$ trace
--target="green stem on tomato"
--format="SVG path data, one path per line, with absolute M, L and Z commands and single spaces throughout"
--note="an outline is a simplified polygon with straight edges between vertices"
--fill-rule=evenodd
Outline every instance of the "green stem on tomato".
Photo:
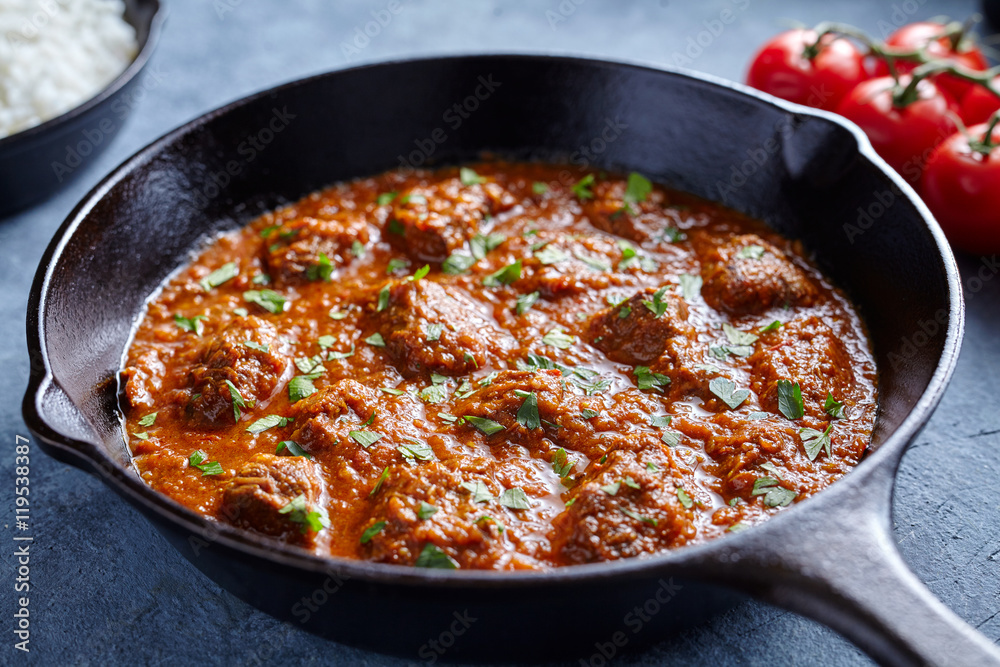
M 993 112 L 988 121 L 982 140 L 976 140 L 969 136 L 968 141 L 970 149 L 987 157 L 997 145 L 992 136 L 994 129 L 1000 121 L 1000 110 Z

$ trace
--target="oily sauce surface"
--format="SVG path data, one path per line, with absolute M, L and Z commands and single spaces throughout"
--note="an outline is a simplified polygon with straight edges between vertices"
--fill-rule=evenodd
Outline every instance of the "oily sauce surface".
M 153 296 L 123 363 L 121 401 L 135 466 L 148 485 L 206 516 L 325 555 L 429 567 L 531 569 L 648 555 L 749 527 L 830 485 L 854 466 L 867 448 L 876 413 L 876 370 L 862 324 L 849 302 L 814 268 L 795 243 L 722 206 L 654 185 L 641 177 L 591 173 L 556 165 L 486 162 L 463 168 L 385 174 L 330 187 L 215 240 Z

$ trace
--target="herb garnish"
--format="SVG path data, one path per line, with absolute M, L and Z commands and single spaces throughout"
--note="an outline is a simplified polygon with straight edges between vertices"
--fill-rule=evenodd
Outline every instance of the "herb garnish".
M 804 405 L 800 386 L 797 382 L 793 384 L 790 380 L 777 380 L 778 407 L 781 414 L 790 420 L 796 420 L 804 417 Z
M 595 180 L 594 174 L 587 174 L 573 185 L 571 188 L 572 192 L 581 200 L 590 199 L 594 197 L 591 187 Z
M 770 507 L 781 507 L 789 505 L 797 496 L 797 493 L 780 486 L 778 480 L 770 477 L 761 477 L 756 480 L 751 495 L 754 496 L 764 495 L 764 504 Z
M 360 538 L 360 544 L 367 544 L 371 539 L 382 531 L 386 525 L 386 521 L 378 521 L 373 524 L 363 532 Z
M 383 470 L 369 494 L 369 497 L 373 497 L 380 489 L 385 480 L 388 478 L 389 472 L 389 468 L 387 465 Z
M 681 487 L 676 487 L 676 497 L 683 507 L 689 509 L 693 507 L 693 501 L 687 492 Z
M 528 294 L 521 294 L 517 297 L 515 311 L 518 315 L 522 315 L 533 306 L 538 300 L 540 296 L 539 290 Z
M 521 259 L 514 262 L 483 278 L 482 283 L 484 286 L 497 288 L 503 285 L 509 285 L 520 278 L 522 266 Z
M 281 514 L 288 514 L 291 521 L 300 524 L 301 530 L 304 533 L 311 531 L 318 532 L 324 528 L 328 528 L 330 524 L 329 519 L 325 511 L 321 508 L 317 510 L 308 510 L 304 493 L 300 494 L 278 511 Z
M 684 273 L 679 275 L 679 278 L 682 294 L 686 300 L 691 301 L 700 295 L 703 284 L 703 280 L 701 276 Z
M 624 514 L 629 517 L 655 527 L 658 525 L 657 519 L 646 517 L 638 514 L 628 509 L 623 507 L 617 508 Z
M 472 499 L 473 503 L 480 503 L 492 501 L 493 497 L 485 483 L 479 480 L 475 480 L 473 481 L 465 482 L 460 486 L 468 491 L 473 495 Z
M 439 511 L 440 508 L 421 500 L 416 513 L 419 519 L 424 520 L 429 518 Z
M 288 418 L 277 415 L 267 415 L 250 424 L 245 430 L 252 434 L 258 434 L 275 427 L 285 427 L 291 420 Z
M 243 293 L 243 297 L 246 302 L 255 304 L 274 314 L 282 313 L 285 309 L 286 305 L 286 299 L 279 293 L 269 289 L 262 290 L 248 290 Z
M 486 183 L 487 179 L 477 174 L 473 169 L 466 167 L 462 167 L 460 170 L 460 180 L 463 185 L 470 186 Z
M 765 252 L 765 247 L 758 245 L 749 245 L 740 249 L 737 254 L 737 258 L 746 259 L 758 260 L 762 258 Z
M 316 377 L 306 376 L 296 376 L 291 379 L 288 384 L 289 400 L 292 404 L 311 395 L 317 391 L 312 381 Z
M 540 419 L 538 407 L 537 397 L 534 392 L 526 392 L 515 389 L 515 395 L 524 399 L 522 404 L 516 414 L 516 419 L 519 424 L 525 428 L 531 430 L 536 429 L 540 427 Z
M 474 235 L 469 243 L 472 255 L 476 260 L 483 259 L 487 253 L 493 250 L 503 243 L 506 239 L 505 235 L 498 233 L 492 233 L 487 235 L 479 234 Z
M 652 183 L 642 175 L 636 172 L 631 172 L 628 177 L 625 192 L 623 198 L 625 204 L 623 209 L 630 214 L 634 214 L 633 206 L 637 204 L 645 201 L 652 190 Z
M 386 344 L 382 336 L 378 331 L 370 336 L 364 339 L 364 342 L 375 347 L 385 347 Z
M 829 391 L 824 403 L 824 409 L 831 417 L 838 418 L 843 418 L 844 414 L 844 403 L 836 400 L 832 394 L 833 393 Z
M 569 461 L 567 453 L 564 448 L 561 448 L 556 451 L 551 460 L 553 471 L 558 477 L 563 478 L 570 474 L 575 466 L 575 462 Z
M 535 181 L 532 185 L 532 189 L 535 194 L 543 194 L 549 191 L 549 187 L 546 183 L 542 182 Z
M 415 567 L 437 569 L 458 569 L 458 563 L 441 549 L 432 543 L 426 543 L 414 564 Z
M 224 381 L 229 391 L 234 414 L 234 421 L 239 422 L 241 415 L 241 408 L 245 409 L 253 407 L 254 401 L 248 401 L 244 399 L 239 390 L 231 381 L 227 380 Z
M 637 385 L 640 390 L 653 390 L 662 393 L 662 388 L 670 384 L 670 378 L 666 375 L 653 372 L 646 366 L 635 366 L 634 373 L 637 381 Z
M 459 251 L 454 251 L 442 264 L 442 271 L 447 274 L 452 275 L 459 275 L 464 273 L 476 263 L 476 259 L 469 254 Z
M 544 335 L 542 341 L 543 343 L 563 350 L 568 349 L 572 346 L 577 337 L 566 334 L 561 327 L 555 327 Z
M 203 320 L 207 319 L 207 315 L 199 315 L 189 318 L 185 318 L 178 314 L 175 314 L 173 319 L 177 326 L 185 331 L 194 333 L 200 337 L 204 329 Z
M 215 461 L 207 461 L 207 454 L 201 450 L 196 450 L 188 458 L 189 464 L 202 472 L 202 476 L 207 476 L 223 474 L 224 470 L 219 462 Z
M 393 191 L 379 194 L 377 198 L 377 206 L 384 206 L 390 203 L 397 197 L 398 193 Z
M 652 312 L 655 318 L 661 317 L 666 311 L 668 306 L 667 302 L 662 299 L 669 286 L 663 286 L 654 292 L 652 296 L 652 300 L 643 300 L 642 303 L 650 312 Z
M 310 460 L 313 457 L 308 453 L 296 442 L 291 440 L 279 442 L 274 453 L 279 454 L 286 449 L 292 456 L 303 457 Z
M 149 427 L 154 425 L 159 412 L 155 412 L 146 415 L 141 419 L 139 420 L 138 425 L 145 427 Z
M 821 450 L 825 449 L 828 457 L 832 457 L 832 444 L 830 435 L 833 425 L 831 422 L 824 431 L 820 431 L 810 428 L 802 428 L 798 430 L 802 439 L 804 448 L 810 461 L 815 460 Z
M 498 499 L 499 503 L 506 507 L 519 510 L 524 509 L 530 509 L 531 503 L 523 489 L 519 487 L 503 490 Z
M 505 430 L 504 426 L 490 419 L 472 415 L 466 415 L 462 418 L 486 435 L 490 436 Z
M 200 281 L 200 284 L 205 291 L 209 291 L 213 288 L 221 285 L 240 274 L 236 262 L 228 262 L 219 268 L 211 272 Z
M 737 390 L 734 382 L 728 378 L 721 377 L 710 380 L 709 388 L 712 393 L 720 399 L 731 409 L 736 409 L 750 396 L 750 391 L 746 389 L 741 389 Z

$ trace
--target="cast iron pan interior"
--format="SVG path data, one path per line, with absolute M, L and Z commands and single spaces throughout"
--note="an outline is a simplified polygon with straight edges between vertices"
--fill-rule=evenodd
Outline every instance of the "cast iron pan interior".
M 447 658 L 586 657 L 621 632 L 628 647 L 639 646 L 732 601 L 734 587 L 829 623 L 879 659 L 912 664 L 962 658 L 993 660 L 992 646 L 931 597 L 900 561 L 888 533 L 892 480 L 900 455 L 934 408 L 955 364 L 964 320 L 955 264 L 938 228 L 917 198 L 877 159 L 858 129 L 833 117 L 707 78 L 625 64 L 540 56 L 481 56 L 402 61 L 330 73 L 267 91 L 199 118 L 146 148 L 110 175 L 70 215 L 43 258 L 32 293 L 27 327 L 33 374 L 24 406 L 26 420 L 51 455 L 96 472 L 156 524 L 195 565 L 245 600 L 288 620 L 341 641 L 427 659 L 430 644 L 466 612 L 477 620 L 451 638 Z M 148 295 L 209 235 L 243 224 L 260 213 L 333 182 L 407 165 L 454 163 L 478 158 L 485 150 L 508 158 L 559 160 L 642 174 L 764 219 L 783 234 L 802 239 L 825 271 L 851 295 L 867 322 L 880 368 L 881 410 L 869 457 L 843 481 L 753 530 L 653 558 L 566 568 L 547 573 L 433 572 L 356 562 L 328 561 L 202 519 L 152 491 L 131 472 L 116 413 L 115 376 L 134 321 Z M 859 236 L 844 230 L 877 201 L 886 202 Z M 627 614 L 655 598 L 658 611 L 636 631 Z

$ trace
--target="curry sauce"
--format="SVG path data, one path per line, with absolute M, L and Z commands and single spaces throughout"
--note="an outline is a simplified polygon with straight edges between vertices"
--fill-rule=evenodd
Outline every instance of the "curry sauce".
M 439 568 L 533 569 L 648 555 L 747 528 L 830 485 L 857 464 L 869 442 L 877 410 L 876 369 L 862 322 L 848 300 L 814 267 L 798 244 L 723 206 L 652 184 L 640 174 L 612 175 L 554 165 L 489 162 L 431 171 L 397 171 L 329 187 L 217 238 L 152 296 L 124 361 L 119 383 L 128 441 L 138 473 L 151 487 L 205 516 L 328 556 Z

